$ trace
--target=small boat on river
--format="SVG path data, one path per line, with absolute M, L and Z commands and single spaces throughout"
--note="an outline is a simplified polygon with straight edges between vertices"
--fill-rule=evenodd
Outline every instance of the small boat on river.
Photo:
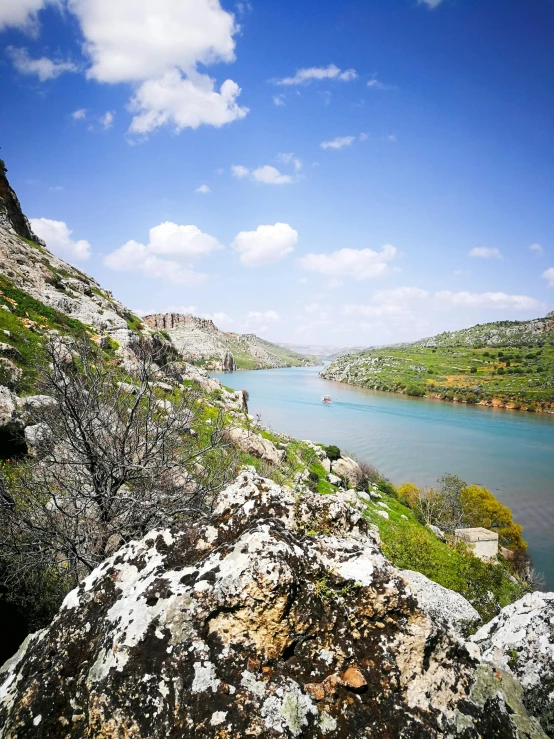
M 332 399 L 330 395 L 325 395 L 321 397 L 321 401 L 324 403 L 328 403 L 328 404 L 332 403 Z

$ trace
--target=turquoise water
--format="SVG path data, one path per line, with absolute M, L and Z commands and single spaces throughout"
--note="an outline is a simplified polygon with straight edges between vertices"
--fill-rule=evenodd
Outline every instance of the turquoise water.
M 275 430 L 299 438 L 334 444 L 373 464 L 394 482 L 412 481 L 420 485 L 431 484 L 444 473 L 457 474 L 469 483 L 483 484 L 512 509 L 516 521 L 522 524 L 534 566 L 545 574 L 549 589 L 554 589 L 554 416 L 484 408 L 415 398 L 358 388 L 318 378 L 319 368 L 293 368 L 277 370 L 244 371 L 216 376 L 226 385 L 235 389 L 246 389 L 250 393 L 249 408 L 252 415 L 260 414 L 263 422 Z M 330 406 L 320 402 L 322 394 L 330 394 L 334 400 Z

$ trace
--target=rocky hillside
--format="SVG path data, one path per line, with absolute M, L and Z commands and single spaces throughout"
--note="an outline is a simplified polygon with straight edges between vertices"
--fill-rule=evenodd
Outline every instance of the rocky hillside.
M 221 495 L 211 518 L 189 526 L 156 530 L 118 550 L 67 596 L 52 625 L 30 637 L 0 671 L 0 733 L 1 737 L 122 736 L 149 739 L 173 736 L 188 737 L 379 737 L 543 739 L 547 736 L 525 706 L 527 695 L 506 661 L 481 657 L 493 649 L 496 624 L 467 643 L 459 633 L 470 609 L 453 593 L 395 569 L 381 554 L 378 533 L 363 519 L 364 502 L 353 492 L 324 496 L 306 491 L 300 496 L 247 468 Z M 540 665 L 543 688 L 532 699 L 546 701 L 544 685 L 552 676 L 552 666 L 535 647 L 522 648 L 522 638 L 517 644 L 517 674 L 531 673 Z M 518 626 L 517 615 L 535 606 L 537 624 L 553 619 L 552 601 L 544 599 L 502 615 L 502 627 L 509 633 Z M 527 638 L 531 638 L 532 624 L 528 618 Z
M 373 389 L 404 393 L 415 396 L 428 396 L 445 400 L 536 411 L 552 412 L 554 408 L 554 311 L 542 318 L 524 322 L 508 321 L 479 325 L 465 330 L 444 333 L 412 343 L 379 348 L 337 358 L 320 375 L 325 378 Z
M 212 370 L 221 371 L 231 371 L 239 369 L 262 369 L 313 365 L 317 363 L 314 357 L 301 354 L 276 344 L 264 340 L 253 334 L 240 334 L 224 332 L 218 329 L 211 320 L 185 315 L 169 313 L 146 316 L 143 320 L 150 326 L 164 331 L 171 340 L 173 344 L 186 360 Z

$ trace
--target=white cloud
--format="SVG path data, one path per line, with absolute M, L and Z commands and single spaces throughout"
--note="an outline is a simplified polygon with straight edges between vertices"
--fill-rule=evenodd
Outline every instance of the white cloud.
M 535 243 L 530 244 L 528 249 L 540 256 L 544 254 L 544 249 L 541 244 Z
M 554 287 L 554 267 L 552 267 L 548 269 L 542 274 L 543 279 L 544 277 L 548 282 L 548 286 L 550 287 Z
M 205 184 L 202 184 L 202 185 L 197 188 L 196 188 L 195 192 L 198 193 L 202 194 L 206 194 L 211 192 L 211 190 L 209 186 Z
M 3 0 L 0 4 L 0 30 L 9 26 L 22 28 L 31 31 L 35 30 L 38 23 L 37 14 L 44 6 L 48 4 L 49 0 Z
M 354 142 L 356 137 L 352 136 L 346 136 L 342 137 L 337 137 L 333 140 L 321 142 L 320 146 L 323 149 L 340 149 L 344 147 L 349 146 Z
M 78 72 L 78 67 L 74 63 L 66 61 L 54 61 L 46 57 L 35 59 L 30 57 L 26 48 L 17 48 L 10 46 L 6 50 L 12 61 L 15 68 L 20 74 L 31 75 L 36 75 L 42 81 L 53 79 L 66 72 Z
M 395 134 L 390 134 L 386 137 L 389 142 L 395 143 L 397 142 L 397 138 Z
M 194 81 L 182 76 L 178 70 L 173 70 L 166 73 L 162 78 L 145 81 L 138 89 L 129 104 L 129 110 L 135 114 L 129 130 L 133 134 L 146 134 L 165 124 L 172 124 L 178 132 L 187 127 L 195 129 L 202 125 L 210 125 L 217 127 L 245 117 L 248 112 L 248 108 L 238 106 L 236 99 L 241 91 L 238 85 L 233 81 L 228 79 L 221 86 L 219 92 L 215 89 L 214 80 L 207 75 L 195 74 Z
M 235 238 L 232 245 L 240 256 L 240 260 L 243 265 L 251 267 L 277 262 L 293 251 L 298 239 L 298 232 L 286 223 L 277 223 L 273 225 L 261 225 L 254 231 L 241 231 Z
M 429 9 L 433 9 L 439 6 L 443 1 L 444 0 L 418 0 L 418 4 L 422 5 L 426 5 Z
M 112 84 L 124 82 L 138 86 L 129 106 L 134 115 L 129 133 L 144 135 L 165 124 L 173 125 L 178 132 L 186 127 L 196 128 L 201 125 L 219 126 L 244 117 L 249 109 L 237 105 L 236 100 L 241 90 L 233 80 L 226 80 L 217 91 L 213 78 L 197 72 L 197 65 L 234 61 L 235 35 L 238 31 L 233 14 L 223 10 L 218 0 L 159 0 L 154 4 L 148 0 L 69 0 L 69 9 L 78 16 L 85 39 L 84 50 L 91 61 L 87 76 L 98 81 Z
M 425 290 L 415 287 L 400 287 L 376 292 L 371 299 L 370 304 L 353 304 L 345 305 L 342 312 L 346 315 L 355 315 L 369 317 L 392 316 L 397 316 L 406 315 L 412 313 L 414 302 L 418 304 L 425 300 L 429 297 L 429 292 Z
M 64 187 L 60 185 L 55 185 L 57 186 L 51 186 L 47 189 L 51 192 L 60 192 L 65 190 L 65 188 Z
M 115 114 L 111 111 L 107 111 L 99 118 L 99 122 L 102 127 L 106 130 L 110 129 L 113 125 L 114 118 Z
M 375 74 L 367 83 L 367 88 L 378 91 L 387 90 L 393 89 L 393 86 L 384 83 L 377 79 L 377 77 Z
M 470 250 L 469 255 L 470 257 L 487 259 L 491 258 L 498 259 L 502 259 L 502 255 L 499 249 L 495 248 L 483 247 L 477 247 Z
M 233 176 L 239 179 L 246 178 L 249 174 L 249 169 L 242 165 L 232 165 L 231 169 Z
M 71 117 L 75 120 L 82 120 L 86 118 L 86 109 L 79 109 L 74 111 L 71 115 Z
M 511 309 L 525 311 L 535 310 L 541 308 L 541 303 L 535 299 L 524 295 L 511 295 L 501 292 L 470 293 L 466 291 L 454 292 L 446 290 L 437 292 L 435 296 L 438 301 L 445 306 L 452 307 L 481 308 Z
M 255 181 L 267 184 L 289 184 L 293 182 L 293 178 L 289 175 L 282 174 L 274 167 L 270 165 L 265 165 L 252 171 L 251 175 Z
M 270 310 L 266 311 L 248 311 L 244 329 L 248 331 L 265 332 L 280 321 L 280 317 L 275 310 Z
M 343 81 L 351 81 L 357 77 L 356 71 L 353 69 L 342 71 L 334 64 L 330 64 L 327 68 L 318 67 L 304 68 L 297 71 L 294 76 L 281 79 L 276 81 L 276 84 L 287 86 L 308 84 L 314 80 L 331 79 Z
M 359 136 L 359 140 L 363 142 L 364 141 L 366 141 L 369 137 L 367 133 L 361 133 Z
M 348 248 L 344 248 L 329 254 L 323 253 L 318 254 L 314 253 L 309 254 L 299 260 L 299 265 L 305 269 L 323 274 L 335 279 L 347 277 L 358 281 L 382 276 L 390 271 L 389 262 L 393 260 L 397 253 L 397 248 L 387 243 L 378 252 L 368 248 L 359 250 Z
M 285 106 L 284 95 L 282 94 L 278 94 L 280 95 L 276 95 L 272 96 L 272 98 L 274 105 L 278 107 L 283 106 Z
M 285 164 L 292 164 L 296 172 L 300 171 L 302 167 L 302 163 L 300 159 L 296 157 L 293 153 L 285 153 L 281 152 L 276 155 L 276 160 Z
M 265 165 L 255 169 L 251 170 L 242 165 L 234 165 L 231 169 L 233 176 L 239 179 L 247 177 L 256 182 L 267 184 L 277 184 L 275 185 L 289 184 L 294 182 L 294 178 L 289 175 L 283 174 L 276 168 L 270 165 Z
M 52 220 L 43 218 L 31 218 L 30 222 L 33 230 L 40 238 L 44 240 L 48 248 L 56 255 L 69 261 L 82 261 L 88 259 L 91 253 L 91 246 L 88 241 L 84 240 L 75 241 L 71 238 L 72 230 L 69 229 L 65 222 Z
M 195 225 L 180 225 L 170 222 L 165 222 L 149 230 L 150 239 L 147 245 L 131 240 L 105 257 L 104 264 L 112 269 L 120 271 L 138 271 L 149 277 L 157 278 L 173 284 L 195 284 L 203 281 L 206 275 L 195 271 L 192 266 L 195 261 L 222 247 L 213 236 L 203 233 Z

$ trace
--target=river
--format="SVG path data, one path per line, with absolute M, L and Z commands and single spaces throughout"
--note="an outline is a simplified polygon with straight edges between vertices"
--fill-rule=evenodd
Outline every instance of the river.
M 443 473 L 455 473 L 468 482 L 484 485 L 512 510 L 514 519 L 522 525 L 534 566 L 545 575 L 548 589 L 554 590 L 554 416 L 421 399 L 360 388 L 318 378 L 319 367 L 234 372 L 215 375 L 225 386 L 246 390 L 250 393 L 249 408 L 252 415 L 260 414 L 263 422 L 274 430 L 299 438 L 334 444 L 373 464 L 395 483 L 411 481 L 419 485 L 433 484 Z M 322 404 L 320 397 L 329 393 L 333 399 L 332 405 Z

